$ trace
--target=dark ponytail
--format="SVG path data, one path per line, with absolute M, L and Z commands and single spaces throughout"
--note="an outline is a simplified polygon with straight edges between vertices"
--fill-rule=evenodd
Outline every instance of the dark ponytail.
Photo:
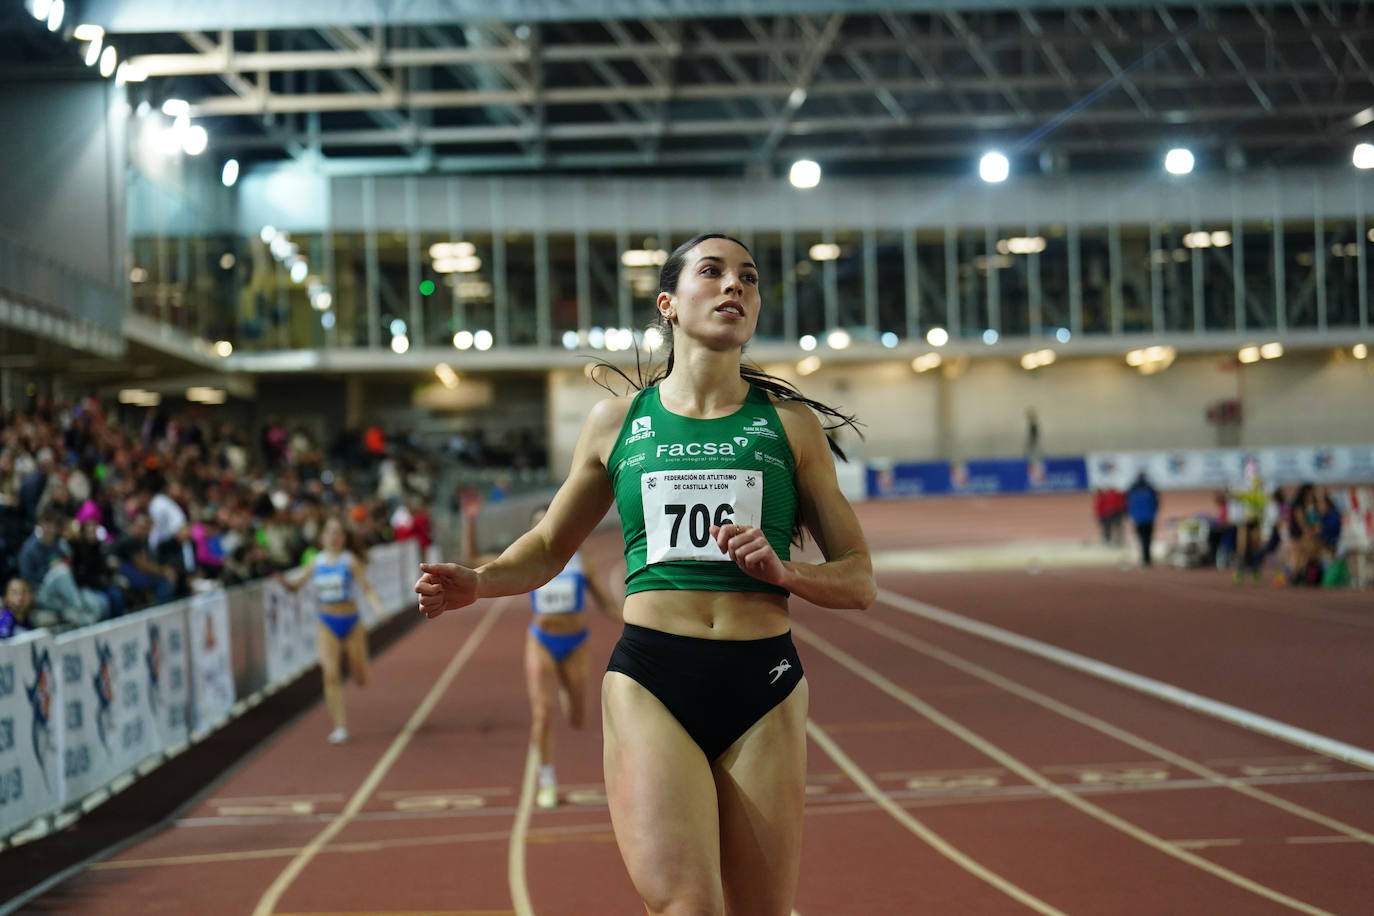
M 804 395 L 791 383 L 765 372 L 757 366 L 741 364 L 740 376 L 752 385 L 768 392 L 780 400 L 802 403 L 821 415 L 830 448 L 840 460 L 848 460 L 845 454 L 828 432 L 846 426 L 862 437 L 859 423 L 854 417 Z M 652 361 L 644 363 L 639 347 L 635 345 L 635 378 L 604 360 L 593 364 L 591 378 L 613 394 L 619 394 L 600 377 L 598 370 L 607 370 L 619 376 L 634 388 L 640 390 L 658 384 L 670 374 L 674 365 L 672 323 L 658 315 L 651 326 L 659 329 L 667 346 L 666 364 L 656 369 Z M 708 233 L 698 235 L 677 247 L 663 264 L 659 275 L 658 292 L 675 293 L 687 254 L 703 241 L 717 238 L 732 242 L 749 251 L 744 243 L 730 236 L 717 233 Z

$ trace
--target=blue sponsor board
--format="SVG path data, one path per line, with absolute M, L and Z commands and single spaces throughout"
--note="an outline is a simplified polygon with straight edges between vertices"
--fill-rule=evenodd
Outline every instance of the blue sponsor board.
M 870 498 L 895 498 L 938 495 L 970 495 L 1062 491 L 1081 491 L 1087 489 L 1087 464 L 1083 456 L 1032 460 L 1006 459 L 975 460 L 964 462 L 899 462 L 870 465 L 867 470 L 867 493 Z

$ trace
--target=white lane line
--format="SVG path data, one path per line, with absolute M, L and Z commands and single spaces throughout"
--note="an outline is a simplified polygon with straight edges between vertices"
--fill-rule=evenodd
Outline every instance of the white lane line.
M 1335 916 L 1327 911 L 1291 897 L 1189 852 L 1084 799 L 1049 780 L 1030 766 L 913 695 L 825 639 L 794 622 L 793 633 L 855 674 L 1015 773 L 1059 800 L 1160 852 L 1184 862 L 1256 895 L 1312 916 Z
M 1374 834 L 1254 787 L 1251 780 L 1228 776 L 1135 734 L 971 662 L 955 654 L 882 623 L 856 615 L 843 615 L 845 622 L 861 626 L 890 640 L 936 660 L 1085 726 L 1190 772 L 1219 787 L 1230 789 L 1260 802 L 1321 825 L 1364 843 L 1374 844 Z M 1042 771 L 1087 769 L 1083 767 L 1049 767 Z
M 283 893 L 327 843 L 345 827 L 362 808 L 446 691 L 451 683 L 473 654 L 499 615 L 503 604 L 496 602 L 489 608 L 383 755 L 350 799 L 344 810 L 301 850 L 271 884 L 253 910 L 253 916 L 272 916 Z
M 514 823 L 509 839 L 508 856 L 508 882 L 513 905 L 517 916 L 533 916 L 533 909 L 526 879 L 526 839 L 534 795 L 538 764 L 536 747 L 531 743 L 528 751 Z
M 1133 673 L 1106 663 L 885 590 L 878 589 L 878 601 L 896 609 L 958 629 L 1076 670 L 1261 734 L 1367 769 L 1374 770 L 1374 752 L 1248 711 L 1186 690 L 1167 683 Z
M 938 852 L 965 870 L 1037 912 L 1049 916 L 1067 916 L 1063 912 L 1034 896 L 966 855 L 904 809 L 893 802 L 821 728 L 808 718 L 807 733 L 865 794 L 892 817 Z M 798 630 L 794 622 L 794 633 Z

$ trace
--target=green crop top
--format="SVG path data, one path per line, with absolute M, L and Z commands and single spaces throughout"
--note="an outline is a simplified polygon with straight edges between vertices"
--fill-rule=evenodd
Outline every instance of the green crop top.
M 781 560 L 790 559 L 790 542 L 797 513 L 794 459 L 780 418 L 767 392 L 752 386 L 744 404 L 731 416 L 697 420 L 672 413 L 662 406 L 657 385 L 640 391 L 634 399 L 607 460 L 625 540 L 626 594 L 651 590 L 709 590 L 789 594 L 785 589 L 752 577 L 721 551 L 709 534 L 709 526 L 735 523 L 759 526 Z

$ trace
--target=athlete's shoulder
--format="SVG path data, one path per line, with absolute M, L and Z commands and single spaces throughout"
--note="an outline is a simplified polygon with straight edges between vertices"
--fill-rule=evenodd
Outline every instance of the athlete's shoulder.
M 623 424 L 635 400 L 638 393 L 602 399 L 594 405 L 588 415 L 586 423 L 588 430 L 594 433 L 614 435 Z

